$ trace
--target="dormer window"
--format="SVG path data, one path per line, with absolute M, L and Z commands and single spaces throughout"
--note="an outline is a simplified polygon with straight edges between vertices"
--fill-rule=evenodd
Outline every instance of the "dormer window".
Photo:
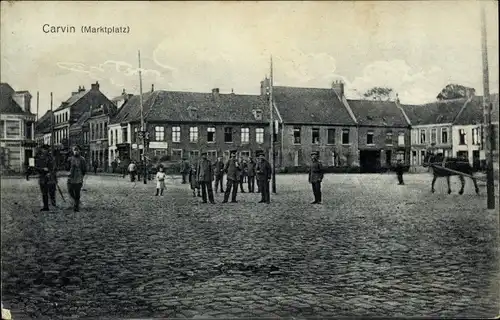
M 262 110 L 258 109 L 254 110 L 253 109 L 253 113 L 255 120 L 259 120 L 258 121 L 262 120 Z
M 188 109 L 189 116 L 192 118 L 197 118 L 197 108 L 192 106 L 189 106 Z

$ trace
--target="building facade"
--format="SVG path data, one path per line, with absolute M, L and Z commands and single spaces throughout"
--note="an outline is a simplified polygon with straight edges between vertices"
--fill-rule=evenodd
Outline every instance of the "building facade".
M 90 135 L 90 158 L 93 166 L 96 165 L 100 170 L 108 171 L 108 166 L 111 161 L 109 158 L 109 139 L 108 126 L 110 119 L 116 114 L 116 106 L 110 101 L 108 101 L 95 108 L 91 108 L 88 123 Z
M 69 135 L 69 142 L 70 146 L 79 146 L 81 149 L 81 154 L 85 159 L 90 159 L 90 140 L 89 125 L 88 120 L 90 116 L 90 111 L 88 111 L 83 113 L 77 121 L 70 126 Z M 92 164 L 87 161 L 88 169 Z
M 31 94 L 27 91 L 15 91 L 8 83 L 0 83 L 0 169 L 3 171 L 24 172 L 28 165 L 29 158 L 33 158 L 36 146 L 35 135 L 35 127 L 36 115 L 31 112 Z

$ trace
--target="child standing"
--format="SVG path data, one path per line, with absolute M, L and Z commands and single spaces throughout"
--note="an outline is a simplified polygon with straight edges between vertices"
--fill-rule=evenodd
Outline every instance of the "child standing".
M 197 169 L 195 164 L 192 164 L 190 169 L 189 172 L 189 180 L 191 188 L 191 189 L 193 192 L 193 197 L 197 197 L 195 196 L 201 197 L 199 186 L 197 178 Z M 197 194 L 196 192 L 197 189 Z
M 166 174 L 165 174 L 163 166 L 160 166 L 158 171 L 156 175 L 156 196 L 161 195 L 163 195 L 163 192 L 165 188 L 165 182 Z

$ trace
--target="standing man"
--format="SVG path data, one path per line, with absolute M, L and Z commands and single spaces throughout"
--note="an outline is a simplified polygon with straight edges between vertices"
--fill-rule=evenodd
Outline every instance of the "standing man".
M 86 163 L 85 159 L 80 154 L 80 146 L 73 146 L 73 155 L 70 159 L 70 171 L 67 182 L 68 190 L 70 195 L 74 202 L 73 211 L 75 212 L 79 212 L 80 198 L 81 191 L 83 183 L 83 179 L 86 173 Z
M 396 172 L 399 184 L 400 185 L 404 185 L 403 175 L 404 171 L 404 165 L 402 160 L 400 158 L 397 162 L 395 170 Z
M 213 190 L 212 188 L 213 172 L 212 165 L 211 161 L 207 159 L 207 152 L 202 152 L 201 155 L 202 159 L 198 163 L 197 175 L 198 180 L 202 193 L 202 202 L 207 204 L 207 190 L 208 192 L 208 198 L 211 204 L 215 204 Z
M 255 191 L 255 168 L 256 164 L 252 157 L 250 156 L 248 161 L 247 164 L 247 174 L 248 186 L 248 190 L 250 193 L 254 193 Z
M 97 170 L 99 166 L 98 161 L 96 158 L 95 161 L 93 163 L 94 174 L 97 174 Z
M 237 190 L 240 179 L 240 174 L 241 168 L 239 163 L 236 158 L 236 152 L 234 149 L 230 154 L 230 158 L 225 165 L 224 170 L 226 173 L 226 190 L 225 190 L 223 203 L 227 203 L 229 198 L 230 193 L 232 192 L 232 198 L 231 203 L 237 203 L 236 197 L 237 195 Z
M 134 182 L 136 177 L 136 172 L 137 168 L 135 162 L 133 161 L 131 161 L 128 167 L 129 175 L 130 173 L 130 178 L 131 182 Z
M 240 182 L 239 180 L 240 191 L 241 193 L 245 193 L 245 192 L 243 188 L 243 183 L 245 182 L 246 172 L 246 164 L 244 160 L 240 157 L 238 161 L 240 165 L 241 170 L 240 171 Z
M 182 158 L 181 167 L 180 174 L 181 172 L 182 178 L 182 184 L 186 184 L 187 183 L 186 179 L 188 174 L 189 174 L 190 168 L 189 164 L 186 160 L 186 158 Z
M 322 163 L 318 160 L 319 152 L 311 152 L 311 163 L 309 173 L 309 183 L 311 183 L 314 196 L 314 201 L 310 204 L 320 204 L 322 200 L 321 185 L 322 180 L 324 175 L 323 170 Z
M 43 207 L 40 211 L 49 211 L 49 205 L 48 203 L 50 195 L 50 198 L 52 206 L 56 207 L 56 197 L 55 199 L 57 181 L 55 163 L 53 158 L 49 151 L 50 147 L 49 145 L 43 145 L 41 152 L 37 158 L 35 164 L 36 164 L 35 168 L 39 175 L 39 184 L 42 195 Z
M 221 193 L 224 193 L 223 183 L 224 171 L 224 164 L 223 159 L 220 155 L 214 165 L 215 183 L 215 190 L 216 194 L 219 186 L 220 184 L 220 189 Z
M 263 152 L 258 154 L 259 159 L 256 165 L 255 169 L 257 177 L 257 181 L 261 195 L 261 199 L 258 203 L 270 203 L 270 189 L 269 184 L 271 177 L 272 171 L 271 167 L 269 163 L 265 158 Z

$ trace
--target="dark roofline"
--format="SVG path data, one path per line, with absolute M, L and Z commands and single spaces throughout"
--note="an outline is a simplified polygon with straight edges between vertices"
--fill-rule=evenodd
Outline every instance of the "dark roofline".
M 285 122 L 284 120 L 283 124 L 285 125 L 308 126 L 327 126 L 334 127 L 332 126 L 341 127 L 357 127 L 358 125 L 354 123 L 352 124 L 345 124 L 329 123 L 313 122 L 315 123 L 307 122 Z

